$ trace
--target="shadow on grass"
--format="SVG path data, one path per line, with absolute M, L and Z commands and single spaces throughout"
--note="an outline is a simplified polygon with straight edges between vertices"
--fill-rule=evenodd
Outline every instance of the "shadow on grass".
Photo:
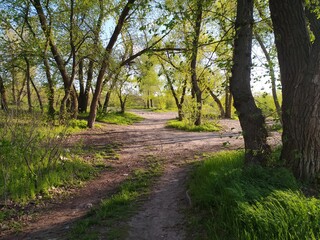
M 299 184 L 288 170 L 280 167 L 271 168 L 264 168 L 259 166 L 243 167 L 243 162 L 244 156 L 242 152 L 224 152 L 211 157 L 202 164 L 198 168 L 193 175 L 189 187 L 193 204 L 193 208 L 190 214 L 190 222 L 193 230 L 199 233 L 193 236 L 193 239 L 293 239 L 319 239 L 320 235 L 320 229 L 319 225 L 320 219 L 319 213 L 320 209 L 320 200 L 313 198 L 307 198 L 301 193 Z

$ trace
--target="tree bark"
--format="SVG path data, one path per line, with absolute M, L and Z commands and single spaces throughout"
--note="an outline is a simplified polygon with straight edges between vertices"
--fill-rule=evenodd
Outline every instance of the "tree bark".
M 54 119 L 55 112 L 54 103 L 54 93 L 55 95 L 54 83 L 51 75 L 47 52 L 47 45 L 43 55 L 43 62 L 47 79 L 48 85 L 48 114 L 51 119 Z
M 225 114 L 224 118 L 231 119 L 232 117 L 232 94 L 230 92 L 230 80 L 228 76 L 227 78 L 225 88 Z
M 43 105 L 42 101 L 41 96 L 35 84 L 34 83 L 33 79 L 30 77 L 30 81 L 32 85 L 32 86 L 34 89 L 36 93 L 39 104 L 39 106 L 42 114 L 43 112 Z
M 1 103 L 1 109 L 5 111 L 6 112 L 8 111 L 8 107 L 7 100 L 6 90 L 4 84 L 3 79 L 0 75 L 0 87 Z
M 110 57 L 113 47 L 115 44 L 117 40 L 124 23 L 128 15 L 130 10 L 134 4 L 135 0 L 128 0 L 119 17 L 118 22 L 111 37 L 107 46 L 104 53 L 104 59 L 103 59 L 101 67 L 98 74 L 96 86 L 92 101 L 91 103 L 89 116 L 88 121 L 88 127 L 91 128 L 93 127 L 96 117 L 97 112 L 98 102 L 101 92 L 103 83 L 104 76 L 109 64 Z
M 207 90 L 213 99 L 217 104 L 220 112 L 220 116 L 218 117 L 223 118 L 225 117 L 225 112 L 222 104 L 220 100 L 213 92 L 208 86 L 207 89 Z
M 231 91 L 234 98 L 234 105 L 238 113 L 239 118 L 243 133 L 245 145 L 245 156 L 246 164 L 265 164 L 271 148 L 266 144 L 267 136 L 267 131 L 265 127 L 265 120 L 260 109 L 256 105 L 251 91 L 250 82 L 251 67 L 252 37 L 253 11 L 253 0 L 238 0 L 237 9 L 237 14 L 235 26 L 236 30 L 236 36 L 234 44 L 234 50 L 232 71 L 232 75 L 230 82 Z
M 86 106 L 87 108 L 86 101 L 85 88 L 84 83 L 84 79 L 83 68 L 84 68 L 83 64 L 84 60 L 82 58 L 79 62 L 78 70 L 79 86 L 79 91 L 78 104 L 79 102 L 78 108 L 81 113 L 86 111 Z
M 30 83 L 31 81 L 30 64 L 29 60 L 25 57 L 24 59 L 26 64 L 26 70 L 25 75 L 26 81 L 27 93 L 28 107 L 28 111 L 31 113 L 33 110 L 32 102 L 31 97 L 31 92 Z
M 194 30 L 194 36 L 192 44 L 191 66 L 191 76 L 192 90 L 194 95 L 196 99 L 197 106 L 196 107 L 196 119 L 194 123 L 197 126 L 201 125 L 201 121 L 202 101 L 202 92 L 199 86 L 198 82 L 196 69 L 197 63 L 198 48 L 200 32 L 201 31 L 202 15 L 202 3 L 200 0 L 198 3 L 197 1 L 196 20 Z
M 304 180 L 308 180 L 312 179 L 320 173 L 320 77 L 320 22 L 314 14 L 307 9 L 305 10 L 304 1 L 300 0 L 270 0 L 270 10 L 273 23 L 281 75 L 282 89 L 283 96 L 282 109 L 283 130 L 282 139 L 283 145 L 281 157 L 297 178 Z M 316 38 L 311 46 L 305 12 L 307 14 L 310 24 L 310 28 Z
M 16 90 L 16 82 L 15 71 L 14 66 L 12 70 L 11 69 L 12 80 L 11 93 L 12 91 L 13 104 L 17 105 L 17 101 Z

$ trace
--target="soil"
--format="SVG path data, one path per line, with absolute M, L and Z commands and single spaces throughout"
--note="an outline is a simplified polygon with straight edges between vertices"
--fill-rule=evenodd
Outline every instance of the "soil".
M 196 159 L 201 160 L 205 154 L 225 149 L 243 148 L 243 143 L 239 122 L 235 120 L 221 120 L 220 123 L 223 127 L 222 132 L 185 132 L 173 129 L 165 128 L 166 121 L 176 117 L 176 113 L 158 113 L 135 110 L 134 112 L 144 118 L 142 122 L 128 126 L 122 126 L 106 124 L 101 124 L 101 128 L 90 129 L 69 138 L 70 147 L 80 141 L 84 146 L 99 150 L 111 144 L 121 145 L 118 160 L 107 160 L 113 170 L 105 170 L 96 178 L 86 183 L 83 187 L 71 190 L 67 196 L 62 196 L 50 201 L 45 201 L 42 205 L 29 210 L 32 217 L 25 216 L 25 223 L 20 232 L 15 234 L 2 230 L 0 234 L 0 239 L 52 239 L 65 239 L 68 232 L 74 222 L 85 215 L 91 207 L 97 205 L 100 201 L 112 195 L 118 185 L 130 175 L 134 169 L 141 168 L 146 164 L 146 160 L 151 156 L 161 159 L 164 165 L 164 172 L 155 185 L 153 190 L 148 199 L 146 199 L 140 210 L 128 222 L 129 227 L 128 239 L 142 240 L 147 239 L 161 239 L 174 240 L 185 239 L 186 235 L 184 227 L 185 221 L 182 211 L 189 207 L 190 201 L 188 197 L 186 183 L 190 169 L 190 164 L 185 164 Z M 271 144 L 275 144 L 279 141 L 277 136 L 270 138 Z

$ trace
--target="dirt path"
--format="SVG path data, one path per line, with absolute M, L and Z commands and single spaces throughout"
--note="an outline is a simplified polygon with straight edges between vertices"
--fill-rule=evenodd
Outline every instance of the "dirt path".
M 224 120 L 220 123 L 224 126 L 224 130 L 218 133 L 199 133 L 185 132 L 164 128 L 166 121 L 175 117 L 176 113 L 156 113 L 140 111 L 134 111 L 146 119 L 142 122 L 131 126 L 120 126 L 103 124 L 103 128 L 86 131 L 71 137 L 70 144 L 80 140 L 87 146 L 99 149 L 113 143 L 121 143 L 120 160 L 109 162 L 113 167 L 113 171 L 105 171 L 97 178 L 89 182 L 82 188 L 73 190 L 68 197 L 56 200 L 41 207 L 41 211 L 35 214 L 35 217 L 28 222 L 27 226 L 23 227 L 21 234 L 12 236 L 4 236 L 4 232 L 0 233 L 1 239 L 64 239 L 72 223 L 83 216 L 92 205 L 98 204 L 101 199 L 110 196 L 118 184 L 124 180 L 133 170 L 144 165 L 145 159 L 149 156 L 161 157 L 165 165 L 165 172 L 156 185 L 153 192 L 141 209 L 129 222 L 130 229 L 128 239 L 166 239 L 170 240 L 183 239 L 185 235 L 183 227 L 184 220 L 180 210 L 187 206 L 186 190 L 185 186 L 188 170 L 185 164 L 189 160 L 202 156 L 202 153 L 213 152 L 223 149 L 225 144 L 230 148 L 237 148 L 243 146 L 243 141 L 239 134 L 240 128 L 238 122 L 233 120 Z

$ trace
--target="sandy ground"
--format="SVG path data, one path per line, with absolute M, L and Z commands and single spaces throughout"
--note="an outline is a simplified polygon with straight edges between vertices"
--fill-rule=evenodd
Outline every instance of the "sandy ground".
M 164 173 L 157 182 L 150 196 L 144 203 L 139 211 L 128 222 L 129 227 L 128 239 L 141 240 L 148 239 L 164 239 L 171 240 L 185 239 L 186 235 L 184 227 L 185 220 L 182 212 L 188 205 L 186 183 L 190 167 L 185 163 L 194 159 L 201 159 L 204 153 L 214 152 L 225 149 L 234 149 L 243 147 L 243 140 L 239 133 L 241 129 L 237 120 L 221 120 L 223 131 L 216 133 L 198 133 L 186 132 L 170 129 L 164 127 L 167 120 L 176 117 L 176 113 L 156 113 L 138 110 L 134 111 L 146 119 L 142 122 L 129 126 L 122 126 L 103 124 L 101 128 L 88 130 L 73 136 L 68 140 L 70 145 L 80 141 L 87 147 L 99 149 L 109 144 L 118 143 L 121 147 L 119 159 L 110 163 L 113 167 L 113 171 L 104 171 L 96 178 L 88 182 L 81 188 L 72 190 L 67 197 L 59 198 L 45 204 L 41 208 L 33 210 L 36 212 L 19 234 L 9 235 L 4 231 L 0 232 L 0 239 L 66 239 L 66 235 L 74 222 L 85 215 L 91 206 L 98 204 L 101 199 L 108 198 L 115 191 L 116 187 L 135 169 L 145 165 L 145 159 L 151 156 L 162 159 L 165 169 Z M 272 144 L 277 144 L 279 138 L 274 136 L 269 139 Z M 109 239 L 102 235 L 100 239 Z

